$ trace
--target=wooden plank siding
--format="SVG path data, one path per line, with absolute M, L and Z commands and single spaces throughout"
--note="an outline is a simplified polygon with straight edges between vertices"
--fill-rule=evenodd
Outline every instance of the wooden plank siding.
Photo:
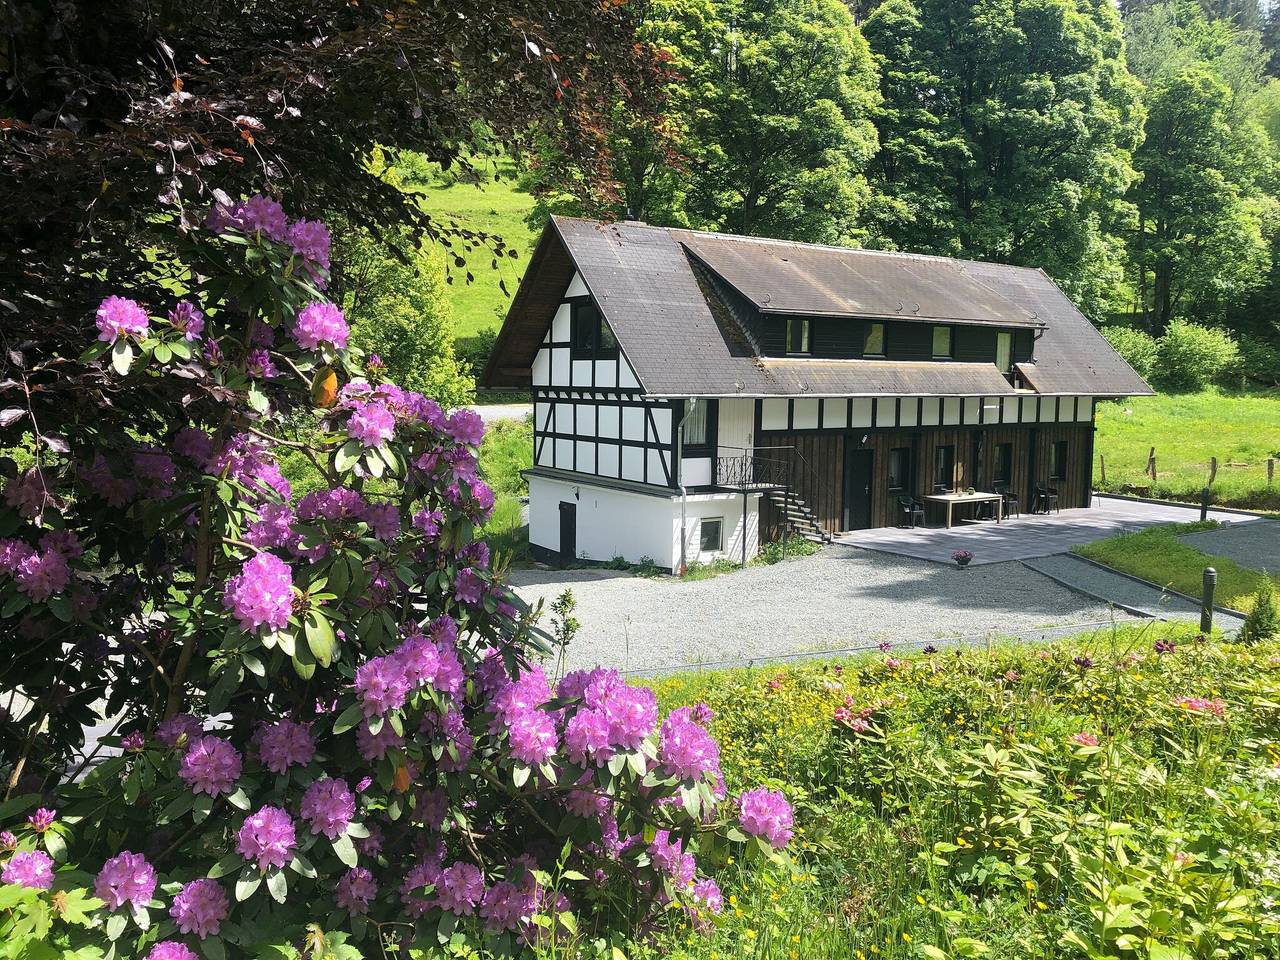
M 1058 489 L 1060 509 L 1089 506 L 1092 424 L 1085 422 L 976 427 L 949 427 L 896 430 L 773 432 L 759 434 L 757 455 L 792 460 L 793 491 L 805 501 L 823 527 L 831 534 L 843 532 L 843 496 L 845 451 L 848 444 L 874 452 L 871 521 L 872 527 L 893 526 L 899 522 L 897 493 L 889 490 L 890 451 L 898 447 L 912 450 L 908 493 L 920 498 L 932 493 L 935 449 L 951 444 L 955 449 L 952 489 L 991 490 L 996 444 L 1012 444 L 1010 489 L 1020 496 L 1023 513 L 1031 510 L 1037 480 Z M 780 514 L 766 499 L 761 506 L 761 528 L 767 539 L 776 539 L 782 532 Z M 1059 441 L 1067 443 L 1064 478 L 1049 479 L 1052 444 Z M 940 506 L 926 505 L 929 524 L 942 524 L 944 515 Z M 971 515 L 974 507 L 956 508 L 956 519 Z

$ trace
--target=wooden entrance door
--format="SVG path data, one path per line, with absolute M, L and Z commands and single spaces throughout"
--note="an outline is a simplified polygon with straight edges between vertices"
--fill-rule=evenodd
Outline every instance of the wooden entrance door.
M 562 568 L 572 565 L 577 558 L 576 537 L 576 504 L 571 502 L 560 502 L 559 506 L 560 526 L 560 544 L 559 563 Z
M 855 447 L 851 442 L 846 442 L 844 457 L 842 528 L 846 530 L 866 529 L 872 525 L 872 492 L 874 469 L 874 451 Z

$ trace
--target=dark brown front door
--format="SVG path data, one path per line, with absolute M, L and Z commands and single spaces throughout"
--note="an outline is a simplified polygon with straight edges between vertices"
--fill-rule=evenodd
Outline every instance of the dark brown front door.
M 842 530 L 866 529 L 871 526 L 872 508 L 872 484 L 874 461 L 874 451 L 855 447 L 852 443 L 846 442 L 844 460 L 843 506 L 842 515 Z

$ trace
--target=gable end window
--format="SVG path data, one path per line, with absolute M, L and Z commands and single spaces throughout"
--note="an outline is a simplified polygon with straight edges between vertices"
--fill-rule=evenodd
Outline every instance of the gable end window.
M 885 353 L 885 324 L 881 322 L 873 322 L 868 325 L 864 342 L 863 355 L 867 357 L 883 357 Z
M 802 354 L 807 355 L 811 352 L 810 345 L 810 320 L 805 318 L 787 317 L 786 322 L 786 351 L 790 354 Z
M 933 326 L 932 331 L 932 359 L 949 359 L 953 356 L 952 339 L 952 328 L 948 326 Z
M 585 360 L 598 359 L 614 360 L 618 355 L 618 344 L 610 329 L 593 302 L 588 297 L 571 301 L 571 318 L 570 345 L 572 358 Z

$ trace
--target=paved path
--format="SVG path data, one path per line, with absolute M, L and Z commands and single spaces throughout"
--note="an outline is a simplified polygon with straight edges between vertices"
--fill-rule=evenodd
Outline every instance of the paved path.
M 486 424 L 501 420 L 521 420 L 533 413 L 533 404 L 523 403 L 516 404 L 483 404 L 473 405 L 468 408 L 479 413 L 482 419 Z
M 1072 554 L 1060 554 L 1049 557 L 1028 559 L 1022 562 L 1026 567 L 1051 577 L 1063 584 L 1093 597 L 1103 598 L 1130 611 L 1156 618 L 1199 621 L 1200 611 L 1199 603 L 1128 577 L 1118 572 L 1106 569 Z M 1215 624 L 1227 631 L 1237 629 L 1243 622 L 1243 618 L 1219 611 L 1214 614 Z
M 1025 514 L 998 524 L 989 521 L 965 524 L 951 528 L 883 528 L 853 532 L 837 539 L 839 543 L 915 558 L 950 563 L 953 550 L 964 549 L 974 553 L 973 565 L 1048 556 L 1068 552 L 1073 546 L 1163 523 L 1188 522 L 1199 519 L 1199 507 L 1095 497 L 1094 507 L 1065 510 L 1052 514 Z M 1270 522 L 1247 515 L 1210 510 L 1209 518 L 1237 525 Z
M 582 631 L 566 655 L 570 666 L 608 665 L 623 669 L 657 669 L 723 661 L 746 660 L 874 646 L 881 641 L 904 644 L 1029 632 L 1064 624 L 1089 624 L 1109 620 L 1113 611 L 1104 603 L 1087 598 L 1016 562 L 964 569 L 833 545 L 814 555 L 769 566 L 754 567 L 702 581 L 680 582 L 670 578 L 648 579 L 600 569 L 569 571 L 530 569 L 512 571 L 511 583 L 526 601 L 553 600 L 566 588 L 573 590 Z
M 1262 520 L 1245 524 L 1233 524 L 1225 528 L 1186 535 L 1180 539 L 1186 543 L 1207 553 L 1227 557 L 1244 566 L 1257 570 L 1266 570 L 1274 576 L 1280 575 L 1280 521 Z

